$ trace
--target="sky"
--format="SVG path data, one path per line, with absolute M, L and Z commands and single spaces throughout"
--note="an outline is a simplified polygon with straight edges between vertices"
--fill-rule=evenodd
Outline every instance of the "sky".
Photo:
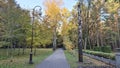
M 42 8 L 44 12 L 44 7 L 43 2 L 46 0 L 16 0 L 17 4 L 18 4 L 22 7 L 21 8 L 32 10 L 34 7 L 34 6 L 38 5 L 42 7 Z M 63 6 L 67 8 L 71 11 L 73 7 L 77 1 L 78 0 L 63 0 L 64 4 L 65 5 Z

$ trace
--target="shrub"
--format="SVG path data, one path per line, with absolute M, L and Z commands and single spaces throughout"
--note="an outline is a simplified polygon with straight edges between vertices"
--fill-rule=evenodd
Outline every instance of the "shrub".
M 101 49 L 101 51 L 107 53 L 111 53 L 112 51 L 110 46 L 102 46 Z
M 100 47 L 93 47 L 95 48 L 92 50 L 97 51 L 108 53 L 111 53 L 112 51 L 110 46 L 104 46 Z
M 94 47 L 94 51 L 101 51 L 101 47 L 96 47 L 98 46 Z
M 115 54 L 111 53 L 107 53 L 95 51 L 85 50 L 83 50 L 84 53 L 91 54 L 96 56 L 103 57 L 109 59 L 115 60 Z

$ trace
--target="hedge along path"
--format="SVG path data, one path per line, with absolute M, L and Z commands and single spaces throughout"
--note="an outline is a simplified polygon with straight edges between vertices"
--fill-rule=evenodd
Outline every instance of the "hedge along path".
M 35 67 L 37 68 L 70 68 L 70 66 L 67 61 L 63 50 L 61 49 L 56 50 L 51 56 L 50 56 L 41 63 L 40 64 Z

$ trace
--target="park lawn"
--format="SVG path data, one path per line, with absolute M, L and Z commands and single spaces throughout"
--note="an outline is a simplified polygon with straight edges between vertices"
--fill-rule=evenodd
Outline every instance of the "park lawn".
M 1 58 L 0 63 L 0 68 L 35 68 L 35 66 L 41 62 L 50 55 L 51 55 L 53 51 L 51 50 L 53 49 L 37 49 L 37 54 L 34 56 L 33 54 L 33 60 L 34 64 L 30 64 L 28 63 L 29 61 L 29 54 L 28 53 L 30 52 L 25 52 L 28 54 L 25 55 L 15 56 L 11 58 L 4 59 L 2 60 Z M 11 63 L 10 59 L 14 59 L 13 60 Z M 26 51 L 30 51 L 28 48 Z M 4 52 L 3 49 L 2 51 Z M 0 54 L 0 56 L 1 56 L 1 55 Z
M 72 54 L 71 51 L 65 50 L 64 53 L 65 51 L 65 55 L 67 60 L 70 65 L 70 68 L 78 68 L 78 66 L 77 57 Z

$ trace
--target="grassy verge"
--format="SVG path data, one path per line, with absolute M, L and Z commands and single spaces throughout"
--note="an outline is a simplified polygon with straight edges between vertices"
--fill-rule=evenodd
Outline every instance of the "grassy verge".
M 69 63 L 71 68 L 78 68 L 78 66 L 77 57 L 75 56 L 70 52 L 66 50 L 65 53 L 65 55 L 67 59 L 68 63 Z
M 52 49 L 37 49 L 37 53 L 36 56 L 33 56 L 33 60 L 34 64 L 31 65 L 28 63 L 29 59 L 29 54 L 24 55 L 22 56 L 23 55 L 12 57 L 13 58 L 8 58 L 3 60 L 0 60 L 0 68 L 35 68 L 35 66 L 41 62 L 50 55 L 52 54 Z M 12 59 L 14 61 L 11 62 L 10 60 Z M 28 49 L 28 51 L 29 51 L 29 50 Z
M 106 64 L 100 61 L 90 58 L 86 56 L 83 56 L 83 63 L 78 63 L 78 56 L 77 52 L 73 50 L 69 51 L 66 50 L 65 53 L 66 57 L 68 61 L 68 63 L 69 63 L 71 68 L 78 68 L 78 66 L 106 66 Z

